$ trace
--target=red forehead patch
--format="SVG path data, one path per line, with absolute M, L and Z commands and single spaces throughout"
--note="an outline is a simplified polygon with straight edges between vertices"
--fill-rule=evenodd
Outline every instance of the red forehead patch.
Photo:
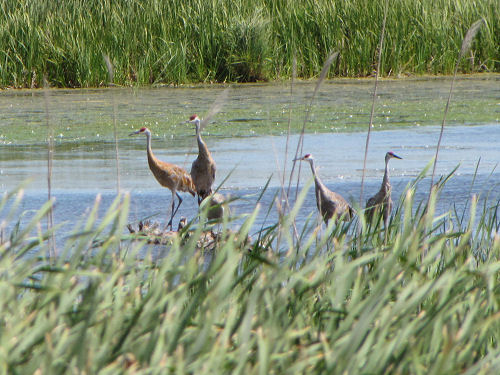
M 142 127 L 140 130 L 140 132 L 144 132 L 147 128 L 146 127 Z
M 190 121 L 196 120 L 194 119 L 197 118 L 197 115 L 195 114 L 190 117 Z

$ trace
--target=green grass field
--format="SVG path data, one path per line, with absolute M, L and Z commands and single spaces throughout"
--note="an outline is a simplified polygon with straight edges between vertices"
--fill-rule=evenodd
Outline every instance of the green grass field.
M 363 221 L 336 226 L 332 219 L 328 228 L 320 229 L 312 219 L 301 234 L 293 235 L 292 224 L 297 217 L 310 214 L 299 207 L 305 192 L 298 196 L 298 204 L 278 222 L 254 235 L 250 246 L 245 241 L 257 212 L 250 213 L 237 233 L 227 231 L 227 217 L 222 226 L 227 238 L 219 241 L 213 254 L 197 248 L 200 226 L 187 238 L 180 237 L 163 250 L 164 257 L 154 260 L 140 235 L 135 239 L 124 235 L 129 201 L 127 196 L 119 197 L 100 222 L 96 221 L 96 209 L 68 237 L 56 260 L 47 258 L 49 233 L 43 230 L 49 205 L 42 207 L 29 223 L 3 233 L 0 249 L 0 373 L 5 374 L 292 374 L 494 374 L 500 370 L 500 247 L 498 201 L 477 208 L 474 198 L 469 203 L 470 219 L 465 221 L 451 212 L 439 217 L 434 214 L 435 194 L 426 208 L 413 202 L 414 185 L 410 186 L 397 205 L 387 233 L 378 225 L 368 225 Z M 10 213 L 21 199 L 18 191 L 4 195 L 0 208 L 6 223 L 15 220 Z
M 109 55 L 114 67 L 114 82 L 121 85 L 176 84 L 199 82 L 251 81 L 285 79 L 292 76 L 293 59 L 297 58 L 297 73 L 299 78 L 309 78 L 317 76 L 327 55 L 335 49 L 340 56 L 329 76 L 355 77 L 372 75 L 376 61 L 375 50 L 380 37 L 385 2 L 360 0 L 271 1 L 267 0 L 202 0 L 172 1 L 150 0 L 85 1 L 69 0 L 50 2 L 39 0 L 5 0 L 0 5 L 0 87 L 42 87 L 44 75 L 52 86 L 67 87 L 94 87 L 108 84 L 108 75 L 102 54 Z M 387 16 L 386 38 L 381 69 L 382 76 L 425 74 L 452 74 L 457 55 L 457 50 L 468 27 L 479 18 L 484 18 L 486 23 L 460 67 L 461 72 L 500 71 L 500 11 L 497 0 L 438 0 L 399 0 L 390 3 Z

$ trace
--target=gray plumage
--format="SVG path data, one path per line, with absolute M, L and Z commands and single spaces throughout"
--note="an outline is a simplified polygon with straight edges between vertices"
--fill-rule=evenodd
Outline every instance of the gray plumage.
M 389 180 L 389 176 L 388 163 L 391 158 L 403 159 L 392 152 L 387 152 L 385 156 L 385 170 L 383 179 L 380 190 L 372 197 L 367 200 L 366 205 L 365 213 L 368 221 L 370 222 L 373 216 L 377 210 L 381 210 L 384 221 L 384 225 L 387 227 L 389 217 L 392 211 L 393 203 L 391 197 L 392 187 Z
M 216 192 L 210 195 L 205 199 L 209 200 L 208 204 L 209 206 L 207 214 L 207 220 L 221 219 L 224 215 L 225 207 L 227 206 L 226 199 L 222 194 Z
M 212 186 L 215 180 L 216 169 L 216 165 L 207 146 L 201 137 L 200 120 L 198 116 L 194 115 L 190 118 L 189 122 L 195 124 L 196 128 L 196 134 L 199 152 L 197 158 L 193 161 L 191 171 L 191 177 L 196 188 L 196 191 L 198 195 L 198 205 L 204 199 L 212 193 Z
M 345 199 L 341 195 L 330 190 L 324 185 L 317 174 L 314 165 L 314 160 L 312 154 L 307 154 L 300 158 L 294 160 L 307 161 L 310 165 L 314 177 L 316 201 L 318 209 L 322 216 L 326 224 L 336 214 L 336 220 L 342 217 L 344 221 L 350 221 L 353 217 L 353 211 L 351 207 Z

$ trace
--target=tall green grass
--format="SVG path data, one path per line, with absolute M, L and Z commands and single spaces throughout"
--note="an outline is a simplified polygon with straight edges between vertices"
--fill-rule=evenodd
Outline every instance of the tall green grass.
M 383 16 L 384 1 L 367 1 L 317 0 L 313 1 L 257 0 L 250 1 L 234 0 L 207 1 L 203 0 L 172 1 L 150 0 L 87 1 L 67 0 L 52 2 L 37 0 L 7 0 L 0 3 L 0 86 L 41 87 L 44 73 L 53 86 L 77 87 L 99 86 L 107 83 L 107 70 L 102 58 L 103 53 L 110 57 L 115 71 L 114 79 L 116 84 L 174 84 L 193 82 L 249 81 L 288 78 L 292 75 L 293 58 L 297 58 L 297 76 L 302 79 L 317 76 L 330 51 L 339 51 L 341 57 L 329 75 L 353 77 L 371 75 L 376 64 L 374 57 L 379 38 Z M 496 0 L 471 1 L 467 0 L 426 0 L 420 1 L 403 0 L 390 3 L 387 16 L 386 37 L 380 74 L 395 76 L 402 74 L 452 74 L 457 50 L 469 25 L 483 17 L 486 23 L 467 58 L 460 65 L 460 72 L 500 71 L 500 11 Z
M 33 373 L 67 374 L 72 373 L 173 373 L 208 374 L 326 373 L 333 374 L 358 373 L 493 374 L 500 370 L 500 246 L 498 204 L 491 203 L 478 210 L 476 199 L 472 199 L 468 221 L 453 221 L 450 214 L 436 216 L 434 208 L 442 182 L 434 191 L 426 209 L 414 203 L 415 181 L 402 196 L 385 236 L 377 225 L 368 225 L 362 221 L 352 225 L 335 226 L 333 220 L 326 230 L 304 229 L 297 244 L 290 227 L 298 215 L 305 215 L 300 205 L 306 192 L 300 193 L 297 205 L 276 224 L 255 236 L 250 252 L 244 241 L 258 212 L 250 213 L 237 233 L 228 232 L 226 221 L 222 228 L 228 235 L 211 255 L 199 250 L 196 245 L 201 232 L 199 227 L 187 240 L 176 239 L 158 260 L 142 240 L 124 236 L 129 200 L 127 196 L 120 196 L 101 220 L 97 222 L 97 206 L 68 238 L 59 258 L 52 264 L 44 255 L 50 233 L 34 231 L 51 207 L 45 204 L 29 223 L 7 229 L 0 245 L 0 372 L 12 374 Z M 3 229 L 15 219 L 16 206 L 21 198 L 21 192 L 4 194 L 0 206 Z M 281 249 L 275 248 L 276 231 L 281 230 Z M 362 225 L 359 232 L 353 225 Z

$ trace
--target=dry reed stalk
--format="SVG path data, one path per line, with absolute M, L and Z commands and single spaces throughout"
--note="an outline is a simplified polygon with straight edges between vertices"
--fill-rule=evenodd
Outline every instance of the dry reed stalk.
M 334 52 L 329 55 L 324 64 L 316 85 L 308 107 L 306 108 L 306 112 L 304 120 L 296 150 L 294 159 L 296 159 L 302 154 L 303 150 L 303 143 L 306 125 L 309 119 L 312 108 L 313 103 L 317 93 L 323 81 L 325 80 L 330 67 L 334 60 L 338 57 L 339 53 L 338 52 Z M 289 182 L 287 192 L 287 196 L 289 196 L 292 181 L 296 163 L 294 160 L 292 167 L 289 178 Z M 295 196 L 295 200 L 297 199 L 300 176 L 301 166 L 299 162 L 297 178 L 297 182 Z
M 362 173 L 362 177 L 360 191 L 360 200 L 359 204 L 360 208 L 363 207 L 363 195 L 364 183 L 366 171 L 366 164 L 371 132 L 371 129 L 373 125 L 373 121 L 375 106 L 378 84 L 378 80 L 380 72 L 381 58 L 382 56 L 384 39 L 388 7 L 388 3 L 386 0 L 384 11 L 384 16 L 382 26 L 380 42 L 378 50 L 377 68 L 376 71 L 374 89 L 372 100 L 372 104 L 368 129 L 365 147 L 363 166 Z
M 47 170 L 48 202 L 52 201 L 51 190 L 52 179 L 53 157 L 54 148 L 53 137 L 53 131 L 50 120 L 49 109 L 49 84 L 45 75 L 43 81 L 44 104 L 45 108 L 45 115 L 47 130 Z M 57 254 L 56 249 L 55 235 L 53 231 L 48 241 L 49 258 L 54 260 Z M 48 212 L 47 221 L 47 231 L 51 231 L 53 228 L 53 206 L 52 203 Z
M 119 156 L 119 152 L 117 132 L 117 106 L 115 96 L 113 91 L 112 93 L 113 115 L 113 129 L 114 133 L 115 155 L 116 174 L 117 182 L 117 194 L 121 193 L 120 192 L 120 175 Z M 108 55 L 103 54 L 103 58 L 105 62 L 107 68 L 109 81 L 109 86 L 113 86 L 114 75 L 114 71 L 112 63 Z
M 288 128 L 286 140 L 285 151 L 283 166 L 283 170 L 281 182 L 280 205 L 286 199 L 286 204 L 289 208 L 288 194 L 285 191 L 285 179 L 287 162 L 288 162 L 287 158 L 289 146 L 289 142 L 291 133 L 291 121 L 293 98 L 293 88 L 297 73 L 297 60 L 295 55 L 292 64 L 292 76 L 290 88 L 290 96 L 288 118 Z
M 481 19 L 473 23 L 471 27 L 468 30 L 463 40 L 461 47 L 455 66 L 453 77 L 451 84 L 450 90 L 445 108 L 436 150 L 431 178 L 430 188 L 429 193 L 429 200 L 434 186 L 434 180 L 437 162 L 441 143 L 447 116 L 451 100 L 459 64 L 461 60 L 470 48 L 473 40 L 482 25 L 487 22 L 482 18 Z
M 285 151 L 283 165 L 283 171 L 280 177 L 280 183 L 281 187 L 280 191 L 279 200 L 277 206 L 279 219 L 278 224 L 281 228 L 282 218 L 284 217 L 286 210 L 290 210 L 290 206 L 288 193 L 285 190 L 285 185 L 286 167 L 288 163 L 288 157 L 289 144 L 291 132 L 291 121 L 293 98 L 293 93 L 294 83 L 296 78 L 297 72 L 297 61 L 295 55 L 292 64 L 292 78 L 290 86 L 290 96 L 288 116 L 288 128 L 286 140 Z M 298 243 L 299 240 L 299 235 L 295 220 L 292 224 L 293 232 Z M 281 230 L 279 230 L 277 237 L 277 244 L 276 246 L 278 250 L 281 242 Z M 277 165 L 278 171 L 279 174 L 279 165 Z
M 207 115 L 201 120 L 200 125 L 200 131 L 202 131 L 208 124 L 213 116 L 214 116 L 219 112 L 220 112 L 225 102 L 227 101 L 231 87 L 228 87 L 225 89 L 219 94 L 214 102 L 210 108 L 210 109 Z
M 211 106 L 206 116 L 201 118 L 200 127 L 200 132 L 207 126 L 212 118 L 219 112 L 220 112 L 225 102 L 227 101 L 231 88 L 227 87 L 217 96 L 214 102 Z M 192 152 L 194 148 L 196 143 L 196 139 L 194 139 L 189 149 L 186 154 L 186 157 L 183 164 L 183 168 L 187 166 L 189 156 Z

